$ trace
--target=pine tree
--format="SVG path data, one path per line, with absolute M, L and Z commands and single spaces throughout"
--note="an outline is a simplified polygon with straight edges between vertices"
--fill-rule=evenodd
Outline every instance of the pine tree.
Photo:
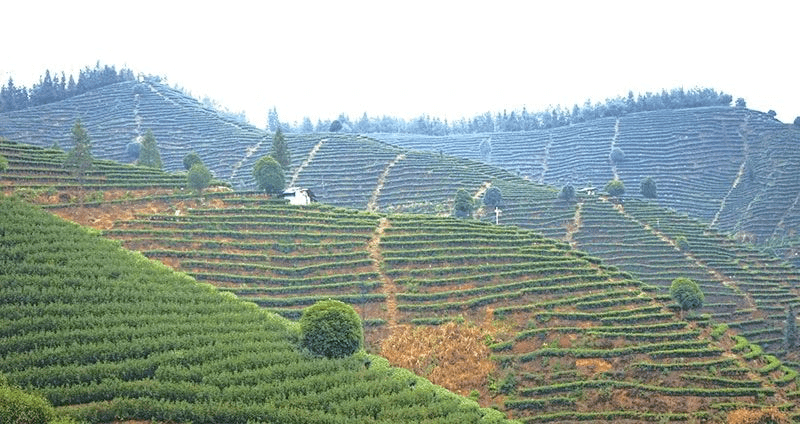
M 87 132 L 82 125 L 80 119 L 77 119 L 72 129 L 72 137 L 75 145 L 65 158 L 64 167 L 72 172 L 78 179 L 81 184 L 83 183 L 83 178 L 85 174 L 92 166 L 93 158 L 91 154 L 91 142 Z
M 280 127 L 279 126 L 273 137 L 273 141 L 270 154 L 281 166 L 284 170 L 289 168 L 291 161 L 291 157 L 286 140 Z
M 141 149 L 139 154 L 138 165 L 159 169 L 162 169 L 163 165 L 161 160 L 160 155 L 155 138 L 151 130 L 148 129 L 142 141 Z
M 795 348 L 797 345 L 798 337 L 797 339 L 796 316 L 791 305 L 790 305 L 786 312 L 786 322 L 784 331 L 785 343 L 786 350 L 789 351 Z

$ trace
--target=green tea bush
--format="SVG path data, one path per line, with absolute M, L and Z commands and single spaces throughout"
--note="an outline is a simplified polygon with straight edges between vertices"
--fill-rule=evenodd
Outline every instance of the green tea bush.
M 349 356 L 363 347 L 363 329 L 361 319 L 352 307 L 340 301 L 334 300 L 327 300 L 318 302 L 304 310 L 299 322 L 301 330 L 301 344 L 314 354 L 334 358 Z

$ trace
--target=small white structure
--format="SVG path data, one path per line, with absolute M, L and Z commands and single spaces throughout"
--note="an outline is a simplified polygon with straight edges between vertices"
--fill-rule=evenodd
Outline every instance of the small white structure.
M 316 198 L 310 189 L 296 187 L 292 187 L 287 189 L 281 194 L 281 198 L 288 199 L 290 204 L 295 205 L 307 205 L 312 202 L 316 201 Z

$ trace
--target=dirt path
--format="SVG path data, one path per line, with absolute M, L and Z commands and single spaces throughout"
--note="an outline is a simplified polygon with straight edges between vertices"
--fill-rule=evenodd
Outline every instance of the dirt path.
M 575 212 L 572 223 L 567 224 L 567 230 L 564 239 L 573 249 L 577 249 L 577 243 L 574 239 L 574 236 L 581 227 L 582 225 L 582 212 L 583 200 L 577 203 Z
M 392 279 L 384 273 L 382 268 L 383 258 L 380 249 L 380 245 L 381 239 L 385 231 L 390 225 L 389 220 L 382 216 L 372 238 L 368 244 L 368 249 L 370 257 L 374 263 L 374 267 L 380 278 L 383 283 L 383 291 L 386 296 L 386 307 L 387 325 L 391 334 L 393 330 L 397 325 L 397 305 L 396 296 L 397 288 Z
M 619 134 L 619 130 L 620 120 L 621 119 L 617 118 L 615 124 L 614 131 L 614 135 L 611 141 L 611 153 L 613 154 Z M 611 167 L 613 176 L 613 180 L 619 180 L 616 163 L 611 159 Z
M 748 131 L 747 126 L 749 122 L 749 115 L 747 115 L 744 122 L 742 124 L 738 133 L 743 138 L 743 159 L 732 185 L 720 202 L 720 206 L 714 217 L 709 225 L 710 227 L 714 227 L 717 223 L 718 220 L 726 205 L 727 200 L 740 183 L 745 172 L 749 154 L 748 151 Z
M 479 219 L 484 216 L 486 212 L 483 204 L 479 200 L 491 186 L 491 182 L 487 181 L 482 184 L 480 188 L 476 191 L 474 195 L 472 196 L 474 201 L 481 205 L 475 212 L 475 217 Z
M 756 304 L 751 295 L 745 291 L 738 288 L 736 282 L 726 276 L 721 272 L 711 267 L 699 258 L 688 251 L 681 251 L 685 258 L 693 263 L 698 267 L 706 271 L 714 279 L 718 281 L 725 286 L 731 288 L 735 291 L 742 293 L 749 308 L 755 308 Z M 640 221 L 631 215 L 625 212 L 621 209 L 618 209 L 620 213 L 656 236 L 663 241 L 671 245 L 675 250 L 680 250 L 677 242 L 664 233 L 647 223 Z
M 289 186 L 294 186 L 296 181 L 299 177 L 301 171 L 312 161 L 319 150 L 322 146 L 324 142 L 329 140 L 325 138 L 319 141 L 311 150 L 308 155 L 308 156 L 302 163 L 295 171 L 290 182 Z
M 246 152 L 244 157 L 232 167 L 232 170 L 230 178 L 232 180 L 235 178 L 237 173 L 248 159 L 259 150 L 264 142 L 266 141 L 267 137 L 263 137 L 258 143 L 246 149 Z
M 371 212 L 377 211 L 377 204 L 380 193 L 383 188 L 385 184 L 386 179 L 392 167 L 398 162 L 406 157 L 405 153 L 401 153 L 396 156 L 386 167 L 380 176 L 376 185 L 376 187 L 372 194 L 367 206 L 367 210 Z

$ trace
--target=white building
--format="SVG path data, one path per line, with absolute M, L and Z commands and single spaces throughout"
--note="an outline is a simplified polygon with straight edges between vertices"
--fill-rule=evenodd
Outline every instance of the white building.
M 288 199 L 290 204 L 295 205 L 307 205 L 312 202 L 316 201 L 316 198 L 310 189 L 293 187 L 287 189 L 281 194 L 281 198 Z

